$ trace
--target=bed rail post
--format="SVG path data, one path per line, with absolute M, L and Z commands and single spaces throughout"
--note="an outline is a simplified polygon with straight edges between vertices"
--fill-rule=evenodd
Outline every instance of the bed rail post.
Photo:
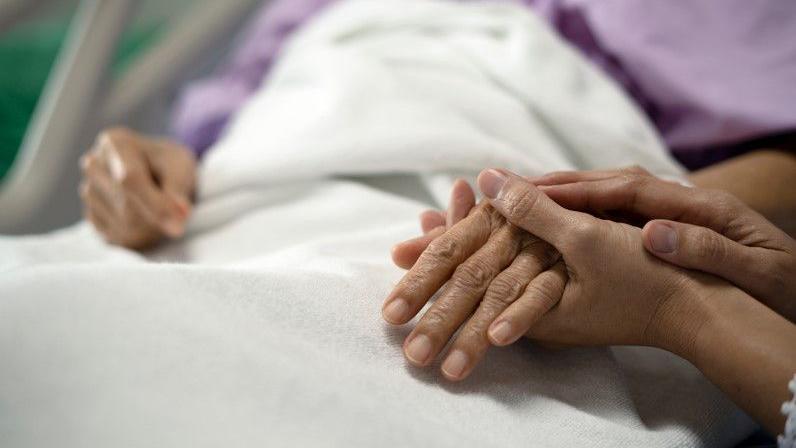
M 35 111 L 17 157 L 0 188 L 0 232 L 17 231 L 45 206 L 48 198 L 57 187 L 64 164 L 74 162 L 77 141 L 83 132 L 86 118 L 95 116 L 91 112 L 119 40 L 130 15 L 130 9 L 135 0 L 83 0 L 74 19 L 68 36 L 60 52 Z

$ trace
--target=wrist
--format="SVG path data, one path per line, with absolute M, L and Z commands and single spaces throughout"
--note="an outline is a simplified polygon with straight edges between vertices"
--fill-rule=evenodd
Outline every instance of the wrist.
M 717 309 L 714 305 L 714 296 L 728 293 L 736 289 L 727 283 L 701 273 L 690 273 L 684 275 L 680 282 L 674 287 L 671 295 L 661 302 L 654 316 L 648 342 L 651 345 L 671 352 L 693 363 L 696 361 L 700 337 L 706 329 L 711 326 L 716 318 Z

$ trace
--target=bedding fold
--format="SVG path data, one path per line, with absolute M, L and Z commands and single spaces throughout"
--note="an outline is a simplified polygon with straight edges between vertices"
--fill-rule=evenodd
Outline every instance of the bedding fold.
M 381 302 L 402 273 L 388 260 L 391 245 L 418 233 L 417 215 L 429 206 L 442 207 L 454 177 L 471 178 L 487 166 L 504 166 L 530 176 L 552 170 L 641 165 L 660 176 L 681 179 L 684 171 L 667 155 L 651 125 L 616 85 L 564 43 L 538 18 L 519 6 L 414 0 L 351 0 L 331 8 L 292 38 L 265 86 L 241 110 L 221 141 L 207 154 L 200 171 L 199 200 L 186 237 L 141 256 L 104 245 L 85 223 L 52 235 L 0 239 L 0 438 L 6 446 L 451 446 L 701 446 L 730 446 L 749 434 L 755 425 L 687 362 L 659 350 L 640 347 L 574 349 L 555 353 L 524 343 L 492 351 L 469 379 L 461 384 L 448 384 L 434 369 L 418 370 L 405 363 L 399 345 L 410 328 L 393 328 L 380 321 Z

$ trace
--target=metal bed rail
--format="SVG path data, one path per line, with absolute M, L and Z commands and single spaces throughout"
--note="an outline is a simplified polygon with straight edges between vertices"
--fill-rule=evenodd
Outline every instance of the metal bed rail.
M 109 70 L 118 44 L 139 0 L 82 0 L 33 116 L 16 159 L 0 187 L 0 233 L 28 233 L 50 229 L 65 223 L 56 216 L 75 212 L 76 184 L 67 180 L 69 172 L 75 177 L 84 136 L 93 133 L 106 124 L 124 124 L 127 118 L 149 101 L 175 88 L 185 72 L 200 61 L 205 49 L 229 38 L 260 0 L 206 0 L 171 24 L 169 31 L 158 44 L 136 60 L 132 67 L 118 80 L 111 82 Z

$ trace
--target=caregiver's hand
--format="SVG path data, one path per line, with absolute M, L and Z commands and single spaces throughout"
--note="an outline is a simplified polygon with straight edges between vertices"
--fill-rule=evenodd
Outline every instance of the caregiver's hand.
M 505 216 L 509 222 L 537 236 L 553 246 L 560 252 L 569 277 L 560 302 L 547 312 L 539 307 L 529 307 L 519 302 L 512 304 L 492 324 L 489 331 L 491 340 L 499 346 L 510 343 L 527 333 L 533 339 L 550 343 L 573 345 L 651 345 L 679 353 L 689 353 L 702 323 L 695 309 L 694 293 L 701 284 L 713 281 L 710 277 L 697 273 L 690 273 L 656 259 L 644 250 L 640 229 L 630 225 L 599 219 L 591 215 L 565 209 L 544 194 L 529 181 L 505 171 L 486 170 L 479 176 L 478 185 L 495 209 Z
M 639 344 L 655 346 L 670 351 L 687 359 L 736 403 L 775 435 L 784 429 L 784 419 L 779 406 L 791 397 L 786 385 L 796 370 L 796 326 L 726 281 L 695 271 L 687 271 L 659 260 L 643 249 L 641 230 L 629 225 L 599 219 L 584 213 L 564 209 L 530 182 L 506 172 L 488 170 L 481 173 L 477 184 L 493 206 L 513 224 L 537 235 L 558 249 L 567 267 L 569 279 L 560 302 L 540 318 L 537 311 L 518 309 L 512 305 L 493 323 L 492 330 L 505 321 L 512 325 L 530 317 L 539 318 L 528 334 L 535 339 L 570 344 Z
M 796 322 L 796 241 L 735 197 L 722 191 L 691 188 L 659 179 L 638 168 L 610 171 L 557 172 L 535 179 L 534 183 L 551 198 L 564 207 L 598 214 L 627 213 L 649 220 L 642 231 L 644 246 L 649 252 L 662 259 L 685 268 L 696 269 L 717 275 L 735 284 L 789 320 Z
M 102 132 L 91 149 L 80 159 L 83 176 L 80 191 L 86 217 L 108 242 L 139 250 L 152 245 L 164 236 L 177 237 L 183 234 L 186 221 L 191 209 L 191 199 L 195 184 L 196 163 L 193 155 L 187 148 L 166 140 L 148 138 L 127 129 L 113 129 Z
M 396 325 L 407 323 L 439 290 L 439 295 L 404 342 L 404 354 L 411 364 L 425 366 L 432 362 L 459 329 L 441 369 L 447 379 L 460 380 L 467 376 L 491 345 L 486 331 L 494 319 L 514 301 L 531 302 L 533 306 L 552 306 L 558 299 L 564 287 L 565 274 L 562 265 L 547 270 L 559 257 L 551 247 L 533 236 L 510 224 L 486 202 L 472 209 L 474 198 L 471 188 L 462 182 L 454 190 L 454 199 L 448 211 L 449 223 L 459 221 L 448 230 L 443 216 L 435 212 L 423 216 L 424 230 L 435 228 L 416 241 L 405 244 L 406 265 L 412 267 L 385 301 L 383 312 L 385 320 Z M 422 255 L 413 252 L 416 245 Z M 401 255 L 396 261 L 401 265 Z

